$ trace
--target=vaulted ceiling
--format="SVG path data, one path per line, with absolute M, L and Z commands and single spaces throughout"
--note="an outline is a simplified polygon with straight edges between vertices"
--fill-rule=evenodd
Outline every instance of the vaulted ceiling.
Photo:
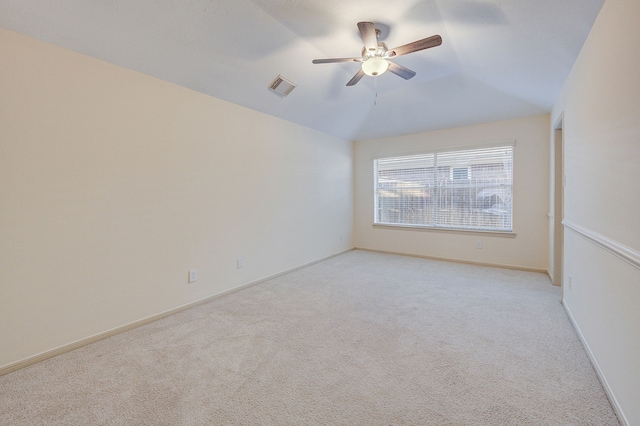
M 106 61 L 345 139 L 362 140 L 527 116 L 549 112 L 604 1 L 602 0 L 217 0 L 0 0 L 0 26 Z M 396 58 L 395 62 L 417 72 L 415 77 L 407 81 L 389 72 L 377 77 L 366 76 L 352 88 L 345 85 L 358 70 L 360 63 L 312 64 L 312 59 L 359 56 L 363 45 L 356 23 L 370 20 L 381 30 L 380 39 L 391 48 L 436 34 L 442 35 L 443 45 Z M 279 73 L 298 85 L 288 97 L 280 97 L 266 89 Z

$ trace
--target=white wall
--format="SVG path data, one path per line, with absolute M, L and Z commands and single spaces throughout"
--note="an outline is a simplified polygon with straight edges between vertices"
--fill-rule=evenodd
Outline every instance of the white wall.
M 356 169 L 355 246 L 362 248 L 465 261 L 542 270 L 546 270 L 548 265 L 548 238 L 547 227 L 549 167 L 549 115 L 532 117 L 383 139 L 356 142 Z M 433 149 L 454 148 L 504 142 L 515 142 L 514 157 L 514 204 L 513 223 L 515 238 L 456 232 L 374 228 L 373 158 L 428 152 Z M 482 249 L 475 249 L 477 239 L 482 241 Z
M 0 29 L 0 292 L 0 368 L 35 355 L 351 248 L 353 215 L 353 144 L 131 71 Z M 188 269 L 198 269 L 198 283 L 187 284 Z M 244 256 L 245 269 L 236 269 L 236 257 Z M 287 101 L 274 96 L 274 103 Z
M 564 303 L 574 320 L 619 410 L 629 424 L 640 424 L 640 262 L 640 80 L 637 73 L 640 68 L 640 3 L 636 0 L 606 0 L 600 13 L 552 112 L 552 123 L 564 112 L 565 170 L 566 177 L 565 200 L 565 219 L 572 228 L 565 228 Z M 568 285 L 569 275 L 573 281 L 570 289 Z

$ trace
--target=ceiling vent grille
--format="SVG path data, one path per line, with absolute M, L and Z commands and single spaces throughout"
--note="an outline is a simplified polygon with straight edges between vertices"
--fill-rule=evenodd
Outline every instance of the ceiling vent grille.
M 296 87 L 296 84 L 285 78 L 280 75 L 278 75 L 274 81 L 270 84 L 269 89 L 280 96 L 285 97 Z

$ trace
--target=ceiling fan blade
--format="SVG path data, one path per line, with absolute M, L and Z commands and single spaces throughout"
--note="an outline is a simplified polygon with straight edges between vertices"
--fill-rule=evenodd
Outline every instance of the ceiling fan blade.
M 405 67 L 390 61 L 388 61 L 389 63 L 388 71 L 389 71 L 407 80 L 415 76 L 416 74 L 417 73 Z
M 346 85 L 348 86 L 352 86 L 358 83 L 362 78 L 365 74 L 363 70 L 361 68 L 355 75 Z
M 331 63 L 352 62 L 362 62 L 362 57 L 357 57 L 359 58 L 341 58 L 319 59 L 315 59 L 311 62 L 315 64 Z
M 357 25 L 359 30 L 365 46 L 368 51 L 376 51 L 378 47 L 378 43 L 376 34 L 375 25 L 371 22 L 359 22 Z
M 423 39 L 410 43 L 397 47 L 388 51 L 388 57 L 395 57 L 408 54 L 414 52 L 438 46 L 442 44 L 442 39 L 440 35 L 435 35 L 430 37 Z

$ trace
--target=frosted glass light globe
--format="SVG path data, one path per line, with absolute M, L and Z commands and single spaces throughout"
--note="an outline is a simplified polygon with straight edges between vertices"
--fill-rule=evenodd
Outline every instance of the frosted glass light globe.
M 389 64 L 387 60 L 379 57 L 372 57 L 362 63 L 362 69 L 365 74 L 371 76 L 377 76 L 383 74 L 388 68 Z

